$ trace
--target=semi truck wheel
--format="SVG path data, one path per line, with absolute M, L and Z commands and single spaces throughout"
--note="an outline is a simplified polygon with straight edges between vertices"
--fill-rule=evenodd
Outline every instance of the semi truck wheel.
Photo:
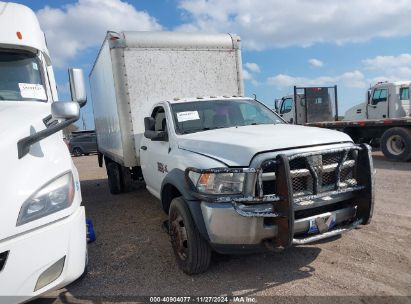
M 191 216 L 191 214 L 183 198 L 179 197 L 172 200 L 169 212 L 169 232 L 172 246 L 179 268 L 188 275 L 201 273 L 207 270 L 209 266 L 211 258 L 211 249 L 207 241 L 202 238 Z
M 381 138 L 381 149 L 384 155 L 389 159 L 399 161 L 406 161 L 411 159 L 411 130 L 409 129 L 399 127 L 395 127 L 389 129 L 385 131 Z
M 112 194 L 118 194 L 122 192 L 121 174 L 120 169 L 118 164 L 112 161 L 108 162 L 106 162 L 106 169 L 108 178 L 108 182 L 111 195 Z

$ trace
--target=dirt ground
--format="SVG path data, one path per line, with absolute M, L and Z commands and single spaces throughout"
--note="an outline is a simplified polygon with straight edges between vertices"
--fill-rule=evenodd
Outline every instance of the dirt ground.
M 389 162 L 377 151 L 374 155 L 376 171 L 376 198 L 374 216 L 371 224 L 345 234 L 331 241 L 291 248 L 281 253 L 268 253 L 239 256 L 216 256 L 208 272 L 194 276 L 185 275 L 177 268 L 167 234 L 162 230 L 161 225 L 166 218 L 157 201 L 142 187 L 134 192 L 115 196 L 109 194 L 105 169 L 98 167 L 96 155 L 73 158 L 80 174 L 83 199 L 87 214 L 93 221 L 97 238 L 95 242 L 89 245 L 89 271 L 87 276 L 63 289 L 49 294 L 52 301 L 57 302 L 73 297 L 78 300 L 96 296 L 194 296 L 229 295 L 264 296 L 411 296 L 411 163 Z M 411 297 L 397 297 L 400 302 L 409 303 Z

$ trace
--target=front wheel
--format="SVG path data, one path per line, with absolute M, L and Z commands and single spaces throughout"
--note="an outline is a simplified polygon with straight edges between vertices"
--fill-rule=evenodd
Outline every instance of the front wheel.
M 169 212 L 169 230 L 171 242 L 178 266 L 184 272 L 189 275 L 201 273 L 207 270 L 209 266 L 211 258 L 211 249 L 208 243 L 200 234 L 192 218 L 190 211 L 183 198 L 178 197 L 172 200 Z
M 404 128 L 395 127 L 389 129 L 385 131 L 381 138 L 381 149 L 383 153 L 388 159 L 400 161 L 406 161 L 411 159 L 411 130 Z

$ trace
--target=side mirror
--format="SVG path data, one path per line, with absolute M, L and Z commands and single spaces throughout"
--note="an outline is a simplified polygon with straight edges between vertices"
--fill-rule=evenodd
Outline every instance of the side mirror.
M 144 120 L 145 131 L 154 131 L 155 129 L 155 119 L 151 117 L 145 117 Z
M 145 117 L 144 120 L 145 129 L 144 136 L 149 139 L 153 141 L 168 141 L 168 135 L 167 131 L 155 131 L 155 122 L 154 118 L 150 117 Z
M 280 103 L 281 99 L 275 99 L 274 104 L 275 110 L 278 114 L 279 110 L 279 101 Z
M 74 102 L 53 102 L 51 105 L 51 113 L 53 118 L 56 119 L 71 119 L 75 118 L 78 119 L 80 114 L 80 108 L 78 103 Z
M 69 79 L 71 96 L 73 101 L 78 103 L 80 107 L 82 107 L 86 104 L 87 100 L 86 88 L 82 69 L 73 68 L 69 68 L 68 72 L 69 74 Z

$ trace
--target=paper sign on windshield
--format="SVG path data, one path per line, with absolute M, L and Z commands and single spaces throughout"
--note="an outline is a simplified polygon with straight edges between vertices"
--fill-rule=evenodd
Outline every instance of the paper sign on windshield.
M 197 111 L 187 111 L 183 112 L 178 112 L 177 114 L 177 118 L 178 122 L 183 122 L 187 121 L 196 120 L 200 119 Z
M 21 96 L 24 98 L 36 99 L 45 100 L 47 99 L 45 91 L 43 85 L 39 84 L 22 83 L 18 83 L 19 87 Z

